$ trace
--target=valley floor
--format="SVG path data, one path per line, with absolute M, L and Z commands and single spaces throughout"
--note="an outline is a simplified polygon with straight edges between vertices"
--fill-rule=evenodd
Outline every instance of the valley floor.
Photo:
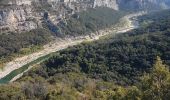
M 97 32 L 87 36 L 74 37 L 64 38 L 58 38 L 52 42 L 44 46 L 44 49 L 38 52 L 33 53 L 28 55 L 26 55 L 20 58 L 18 58 L 6 64 L 5 64 L 4 68 L 0 71 L 0 79 L 4 78 L 5 77 L 11 73 L 13 71 L 20 68 L 29 63 L 34 61 L 39 58 L 47 55 L 54 52 L 59 51 L 68 47 L 71 46 L 77 45 L 85 41 L 93 41 L 97 40 L 101 37 L 110 34 L 114 34 L 123 33 L 129 31 L 138 27 L 136 20 L 132 20 L 133 17 L 136 17 L 141 15 L 141 13 L 137 13 L 129 15 L 128 15 L 121 19 L 127 22 L 125 26 L 124 24 L 122 28 L 122 25 L 117 25 L 115 29 L 115 27 L 109 28 L 110 29 L 101 30 Z M 31 67 L 31 65 L 29 68 L 16 76 L 14 76 L 12 80 L 8 80 L 11 82 L 14 81 L 20 77 L 21 77 L 24 72 L 28 71 Z

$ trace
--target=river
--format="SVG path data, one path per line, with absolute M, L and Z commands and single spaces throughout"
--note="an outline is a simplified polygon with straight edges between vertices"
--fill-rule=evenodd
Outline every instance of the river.
M 74 38 L 63 38 L 65 39 L 58 38 L 54 41 L 44 46 L 44 49 L 41 51 L 33 53 L 32 54 L 23 56 L 24 57 L 17 58 L 14 60 L 6 64 L 5 65 L 3 69 L 3 70 L 0 71 L 0 83 L 7 83 L 12 82 L 19 78 L 26 72 L 30 69 L 36 64 L 40 63 L 49 58 L 53 53 L 67 48 L 71 46 L 77 45 L 85 41 L 93 41 L 98 40 L 101 38 L 99 37 L 105 36 L 109 34 L 118 34 L 122 33 L 138 28 L 139 25 L 138 24 L 137 20 L 134 20 L 134 17 L 140 16 L 144 14 L 145 13 L 138 12 L 140 13 L 131 14 L 124 17 L 128 22 L 128 25 L 126 25 L 123 27 L 119 26 L 121 27 L 115 28 L 116 27 L 105 29 L 106 30 L 101 30 L 96 33 L 94 33 L 89 36 L 90 35 L 84 36 L 82 36 Z

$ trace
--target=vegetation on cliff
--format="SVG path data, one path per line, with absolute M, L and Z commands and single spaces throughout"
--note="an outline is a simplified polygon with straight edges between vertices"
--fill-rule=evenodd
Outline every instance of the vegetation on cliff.
M 110 8 L 102 7 L 98 7 L 100 8 L 91 9 L 87 9 L 87 11 L 84 11 L 73 15 L 70 19 L 62 21 L 58 24 L 58 32 L 59 32 L 66 35 L 74 35 L 72 36 L 80 35 L 91 34 L 89 33 L 95 32 L 99 30 L 107 28 L 112 26 L 119 22 L 120 18 L 121 18 L 127 14 L 129 12 L 117 11 L 116 11 Z

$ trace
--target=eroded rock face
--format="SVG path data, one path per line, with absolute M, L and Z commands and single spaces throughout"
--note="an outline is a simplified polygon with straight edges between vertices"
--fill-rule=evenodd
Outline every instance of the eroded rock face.
M 118 0 L 119 7 L 122 9 L 138 10 L 155 10 L 162 9 L 166 9 L 170 7 L 170 0 Z
M 34 29 L 41 26 L 41 19 L 44 19 L 44 13 L 48 13 L 48 20 L 52 20 L 50 21 L 55 25 L 61 20 L 75 13 L 80 11 L 85 10 L 88 8 L 92 8 L 104 6 L 102 7 L 109 7 L 113 9 L 118 10 L 118 5 L 116 4 L 116 0 L 9 0 L 4 3 L 11 5 L 3 9 L 0 9 L 0 30 L 1 32 L 14 31 L 19 31 L 17 32 L 24 31 L 28 31 Z
M 44 18 L 44 16 L 45 12 L 48 16 L 48 20 L 50 20 L 51 23 L 52 21 L 55 26 L 60 20 L 68 18 L 71 15 L 75 13 L 80 11 L 85 10 L 88 8 L 103 7 L 107 7 L 111 8 L 115 10 L 123 9 L 132 10 L 160 9 L 162 8 L 164 9 L 169 8 L 170 2 L 170 0 L 1 0 L 0 2 L 0 30 L 1 32 L 12 31 L 27 31 L 41 27 L 42 18 L 47 20 L 47 18 Z M 8 6 L 4 8 L 5 7 L 1 7 L 4 4 L 8 4 Z
M 94 0 L 94 6 L 93 4 L 94 7 L 101 6 L 105 6 L 116 10 L 120 9 L 118 7 L 117 0 Z
M 33 17 L 32 8 L 29 6 L 22 7 L 18 6 L 16 8 L 16 6 L 14 7 L 7 8 L 5 9 L 1 9 L 0 14 L 0 30 L 1 32 L 14 31 L 23 31 L 35 29 L 39 26 L 38 25 L 35 20 L 34 22 L 33 19 L 30 18 Z
M 31 5 L 31 4 L 33 0 L 12 0 L 7 3 L 10 4 L 23 5 L 23 4 L 26 5 Z

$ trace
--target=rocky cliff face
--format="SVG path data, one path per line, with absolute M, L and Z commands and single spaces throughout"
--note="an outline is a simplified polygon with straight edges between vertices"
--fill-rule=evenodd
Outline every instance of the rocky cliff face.
M 169 8 L 170 2 L 170 0 L 0 0 L 0 30 L 1 32 L 14 31 L 27 31 L 41 27 L 41 24 L 42 20 L 47 19 L 51 21 L 55 25 L 61 20 L 67 19 L 71 15 L 75 13 L 80 11 L 85 10 L 88 8 L 103 7 L 109 7 L 115 10 L 123 9 L 132 10 L 155 9 L 165 8 Z
M 3 6 L 3 7 L 0 8 L 0 30 L 1 32 L 14 31 L 28 31 L 32 29 L 36 29 L 36 28 L 41 26 L 41 22 L 44 18 L 44 16 L 46 20 L 48 15 L 48 20 L 52 20 L 50 21 L 54 23 L 52 24 L 57 24 L 60 20 L 68 18 L 71 15 L 75 13 L 80 11 L 85 10 L 88 8 L 92 8 L 104 6 L 102 7 L 108 7 L 118 10 L 118 6 L 116 0 L 5 0 L 1 0 L 1 6 Z M 4 8 L 4 6 L 3 4 L 8 4 L 8 6 Z
M 0 30 L 1 32 L 14 31 L 23 31 L 30 30 L 34 29 L 38 27 L 38 21 L 33 20 L 33 17 L 32 8 L 28 6 L 21 7 L 19 6 L 13 6 L 12 8 L 12 6 L 7 8 L 1 9 L 0 14 Z
M 118 0 L 119 7 L 122 9 L 126 9 L 130 10 L 128 9 L 133 10 L 152 10 L 165 9 L 169 8 L 170 4 L 170 0 Z
M 94 2 L 93 6 L 95 7 L 100 6 L 105 6 L 116 10 L 120 9 L 118 7 L 117 1 L 115 0 L 94 0 Z

